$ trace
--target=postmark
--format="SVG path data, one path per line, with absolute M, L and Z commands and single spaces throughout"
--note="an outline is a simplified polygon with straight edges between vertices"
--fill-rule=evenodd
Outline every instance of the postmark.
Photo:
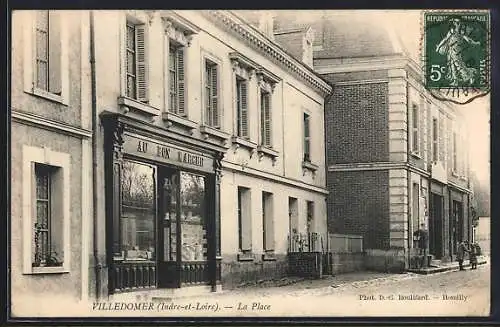
M 434 11 L 424 11 L 423 16 L 423 61 L 425 86 L 433 96 L 441 100 L 448 101 L 458 104 L 466 104 L 477 98 L 488 94 L 490 90 L 490 17 L 488 11 L 462 11 L 458 12 Z

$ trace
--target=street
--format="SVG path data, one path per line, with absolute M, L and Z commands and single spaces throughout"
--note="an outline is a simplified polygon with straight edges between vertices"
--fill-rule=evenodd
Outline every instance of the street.
M 216 303 L 220 306 L 216 315 L 254 316 L 258 315 L 273 316 L 285 315 L 290 316 L 436 316 L 483 316 L 489 314 L 490 292 L 490 264 L 480 265 L 477 270 L 451 271 L 429 275 L 405 274 L 380 276 L 366 280 L 338 284 L 334 282 L 326 286 L 306 288 L 296 290 L 300 285 L 262 289 L 238 290 L 212 296 L 204 300 L 197 298 L 197 302 Z

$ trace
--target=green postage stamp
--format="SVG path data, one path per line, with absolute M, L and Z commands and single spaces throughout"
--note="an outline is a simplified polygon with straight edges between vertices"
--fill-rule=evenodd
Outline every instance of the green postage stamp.
M 490 87 L 490 19 L 489 12 L 483 11 L 448 12 L 444 11 L 424 11 L 423 16 L 423 44 L 424 75 L 426 88 L 438 99 L 449 101 L 459 104 L 466 104 L 478 97 L 488 94 Z

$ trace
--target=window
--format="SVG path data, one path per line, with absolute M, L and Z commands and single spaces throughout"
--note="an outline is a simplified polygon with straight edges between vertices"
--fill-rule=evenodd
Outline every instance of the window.
M 68 104 L 68 90 L 69 86 L 68 77 L 68 58 L 67 33 L 65 30 L 63 16 L 57 11 L 38 10 L 31 12 L 27 12 L 21 15 L 27 15 L 22 19 L 31 26 L 24 29 L 24 90 L 26 92 L 65 104 Z
M 420 212 L 419 207 L 420 196 L 419 195 L 419 189 L 420 187 L 418 183 L 413 183 L 412 186 L 412 216 L 413 214 L 412 222 L 413 222 L 412 226 L 413 230 L 410 232 L 413 232 L 419 230 L 420 223 L 420 219 L 424 219 L 419 216 Z
M 271 93 L 261 90 L 261 102 L 260 106 L 261 110 L 260 114 L 261 118 L 261 144 L 266 147 L 272 147 L 272 142 L 271 138 L 272 134 L 271 123 Z
M 244 138 L 249 138 L 248 131 L 248 107 L 247 96 L 248 98 L 247 89 L 247 81 L 240 78 L 236 78 L 236 96 L 237 118 L 237 136 Z
M 70 154 L 56 152 L 46 148 L 38 148 L 24 145 L 23 150 L 23 263 L 23 273 L 27 274 L 40 273 L 56 273 L 69 272 L 70 261 L 69 206 L 70 192 L 69 187 L 70 165 Z
M 124 161 L 122 168 L 121 185 L 121 194 L 122 198 L 121 205 L 121 215 L 118 221 L 113 224 L 113 252 L 115 261 L 125 261 L 129 260 L 136 261 L 150 261 L 155 259 L 155 215 L 156 211 L 155 202 L 155 190 L 154 167 L 129 161 Z
M 419 109 L 417 104 L 413 104 L 412 107 L 412 152 L 416 154 L 420 153 L 419 152 Z
M 438 122 L 436 118 L 433 118 L 432 123 L 432 158 L 433 162 L 439 161 L 438 160 Z
M 306 214 L 307 218 L 307 230 L 308 234 L 311 233 L 311 225 L 313 224 L 314 218 L 314 202 L 312 201 L 307 201 L 306 206 L 306 210 L 307 210 Z
M 304 134 L 304 140 L 303 159 L 306 163 L 311 161 L 310 148 L 311 144 L 310 139 L 310 116 L 306 113 L 303 114 Z
M 453 132 L 453 137 L 452 152 L 452 163 L 453 171 L 456 172 L 457 172 L 457 137 L 456 132 Z
M 216 128 L 220 128 L 219 106 L 218 91 L 218 65 L 208 60 L 206 60 L 205 63 L 205 117 L 207 125 Z
M 250 189 L 243 187 L 238 187 L 238 236 L 239 252 L 250 252 L 252 248 L 251 236 L 251 212 L 250 193 Z
M 173 113 L 177 114 L 181 116 L 185 116 L 185 80 L 184 47 L 180 46 L 171 45 L 169 51 L 168 61 L 169 69 L 169 111 Z
M 262 202 L 263 236 L 263 251 L 274 251 L 274 228 L 273 205 L 273 194 L 268 192 L 262 192 Z
M 145 25 L 127 21 L 126 26 L 126 83 L 126 96 L 133 99 L 146 103 L 148 102 L 147 93 L 147 84 L 146 75 L 147 71 L 145 39 Z

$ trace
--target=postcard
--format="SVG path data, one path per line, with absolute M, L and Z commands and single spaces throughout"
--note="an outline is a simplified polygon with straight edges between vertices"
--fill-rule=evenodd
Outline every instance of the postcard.
M 10 277 L 10 319 L 54 318 L 207 317 L 485 317 L 490 315 L 490 100 L 491 58 L 490 11 L 480 10 L 14 10 L 12 15 L 11 80 L 11 156 Z

